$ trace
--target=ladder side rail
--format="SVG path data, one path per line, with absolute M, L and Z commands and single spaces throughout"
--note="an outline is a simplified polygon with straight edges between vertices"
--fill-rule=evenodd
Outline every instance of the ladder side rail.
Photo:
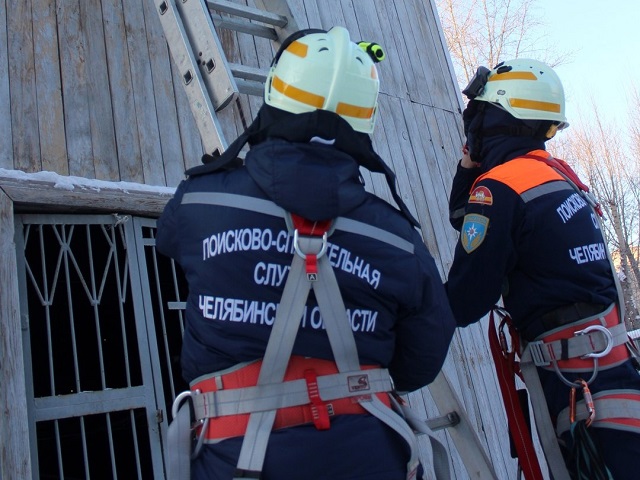
M 214 107 L 209 93 L 204 82 L 179 12 L 176 7 L 174 0 L 155 0 L 156 6 L 173 61 L 178 69 L 186 93 L 188 98 L 190 107 L 200 133 L 204 148 L 207 153 L 222 153 L 227 147 L 226 141 L 222 135 L 222 129 L 216 116 Z
M 221 45 L 208 10 L 205 5 L 204 0 L 181 0 L 174 3 L 182 21 L 193 53 L 200 68 L 205 85 L 211 97 L 211 101 L 216 111 L 221 110 L 235 99 L 238 93 L 237 87 L 230 71 Z

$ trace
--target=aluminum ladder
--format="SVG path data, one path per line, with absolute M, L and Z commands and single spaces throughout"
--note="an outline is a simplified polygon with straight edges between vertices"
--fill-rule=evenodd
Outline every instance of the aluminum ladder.
M 178 70 L 206 152 L 210 154 L 222 153 L 228 146 L 215 112 L 224 109 L 241 93 L 261 96 L 267 72 L 259 69 L 230 63 L 226 60 L 222 47 L 214 26 L 242 32 L 272 40 L 275 48 L 290 34 L 298 30 L 287 2 L 279 0 L 257 0 L 256 4 L 262 8 L 254 8 L 223 0 L 154 0 L 173 61 Z M 222 12 L 235 17 L 222 17 Z
M 281 42 L 299 29 L 286 0 L 255 0 L 256 8 L 224 0 L 154 0 L 174 63 L 178 69 L 206 151 L 210 154 L 222 153 L 227 147 L 216 113 L 230 104 L 240 93 L 262 97 L 267 71 L 227 61 L 214 26 L 269 39 L 276 50 L 280 47 Z M 435 381 L 428 387 L 441 416 L 424 420 L 428 427 L 434 431 L 447 428 L 470 478 L 487 479 L 497 478 L 489 458 L 456 393 L 444 373 L 440 372 Z M 171 302 L 170 309 L 185 309 L 184 302 Z

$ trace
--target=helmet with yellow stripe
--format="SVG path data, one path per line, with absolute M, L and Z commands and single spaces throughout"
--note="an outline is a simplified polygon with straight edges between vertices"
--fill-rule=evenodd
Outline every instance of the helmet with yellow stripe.
M 475 100 L 493 103 L 500 106 L 514 117 L 523 120 L 546 120 L 554 122 L 558 129 L 566 128 L 568 124 L 565 114 L 565 99 L 563 86 L 558 76 L 553 69 L 544 63 L 536 60 L 519 58 L 503 62 L 490 71 L 485 85 L 480 94 L 474 97 Z
M 269 105 L 291 113 L 303 113 L 320 109 L 335 112 L 343 118 L 357 131 L 365 133 L 372 133 L 376 118 L 379 81 L 374 61 L 366 49 L 372 45 L 368 44 L 362 47 L 352 41 L 346 28 L 336 26 L 327 32 L 319 30 L 311 30 L 299 32 L 285 41 L 273 61 L 265 85 L 265 102 Z M 377 56 L 381 56 L 379 50 Z

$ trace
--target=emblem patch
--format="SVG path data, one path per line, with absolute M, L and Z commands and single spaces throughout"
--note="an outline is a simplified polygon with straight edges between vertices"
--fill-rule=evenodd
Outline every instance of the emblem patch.
M 348 390 L 351 392 L 365 391 L 370 389 L 368 375 L 365 374 L 361 375 L 356 375 L 347 377 Z
M 471 253 L 481 245 L 486 235 L 489 222 L 489 218 L 478 214 L 469 214 L 464 217 L 464 222 L 461 231 L 461 242 L 464 249 L 467 253 Z
M 487 205 L 493 205 L 493 199 L 491 191 L 487 187 L 479 186 L 474 189 L 471 193 L 468 202 L 471 203 Z

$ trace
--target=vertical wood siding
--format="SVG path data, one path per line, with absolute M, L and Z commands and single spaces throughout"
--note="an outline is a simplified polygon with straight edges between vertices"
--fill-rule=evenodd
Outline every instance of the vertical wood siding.
M 0 167 L 28 172 L 51 171 L 63 175 L 164 186 L 177 186 L 186 168 L 199 164 L 203 149 L 180 78 L 171 60 L 153 0 L 0 0 Z M 376 41 L 386 49 L 387 59 L 380 64 L 381 92 L 379 100 L 379 120 L 372 139 L 377 152 L 395 169 L 402 198 L 421 223 L 423 236 L 444 279 L 450 267 L 457 236 L 447 221 L 449 189 L 462 142 L 460 110 L 461 102 L 433 4 L 424 0 L 294 0 L 289 2 L 299 28 L 330 28 L 336 24 L 348 28 L 354 40 Z M 512 478 L 516 469 L 509 453 L 505 419 L 486 342 L 486 323 L 457 330 L 444 370 L 458 391 L 478 432 L 482 437 L 500 478 Z M 229 62 L 267 69 L 274 53 L 270 41 L 245 34 L 217 29 Z M 251 121 L 263 100 L 242 94 L 218 115 L 225 137 L 230 144 Z M 392 201 L 383 175 L 362 171 L 369 189 L 387 200 Z M 411 402 L 432 416 L 438 414 L 427 390 L 411 395 Z M 467 477 L 459 459 L 453 458 L 456 478 Z M 438 435 L 452 447 L 445 432 Z

